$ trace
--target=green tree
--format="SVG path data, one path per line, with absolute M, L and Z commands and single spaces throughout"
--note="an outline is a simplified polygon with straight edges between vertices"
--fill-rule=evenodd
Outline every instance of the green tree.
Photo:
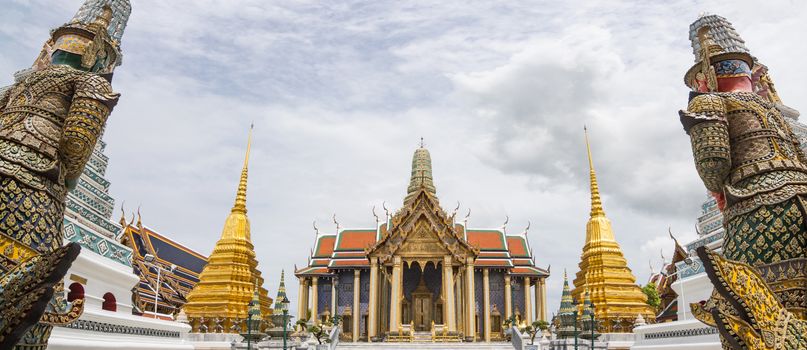
M 660 300 L 659 294 L 655 284 L 653 283 L 647 283 L 642 289 L 643 293 L 647 296 L 647 304 L 651 306 L 656 310 L 660 305 L 661 301 Z

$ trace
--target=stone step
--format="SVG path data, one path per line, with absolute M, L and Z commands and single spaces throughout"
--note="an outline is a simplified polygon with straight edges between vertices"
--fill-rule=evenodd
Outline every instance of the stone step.
M 338 349 L 353 350 L 364 350 L 368 349 L 381 350 L 389 349 L 393 350 L 404 349 L 433 350 L 473 349 L 480 350 L 514 350 L 512 344 L 503 342 L 489 343 L 477 342 L 479 343 L 434 343 L 430 342 L 396 343 L 389 342 L 373 343 L 359 342 L 355 343 L 347 342 L 340 342 L 337 347 Z

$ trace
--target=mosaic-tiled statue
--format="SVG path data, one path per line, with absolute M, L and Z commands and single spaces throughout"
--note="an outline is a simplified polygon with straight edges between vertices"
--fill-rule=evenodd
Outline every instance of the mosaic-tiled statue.
M 79 246 L 69 245 L 63 248 L 63 222 L 66 192 L 74 186 L 103 130 L 106 119 L 120 96 L 113 92 L 110 83 L 113 69 L 121 63 L 118 43 L 111 38 L 108 29 L 113 16 L 111 7 L 103 7 L 91 22 L 75 20 L 54 30 L 51 38 L 33 68 L 0 94 L 0 248 L 2 252 L 0 298 L 0 341 L 12 344 L 18 340 L 17 349 L 44 349 L 53 324 L 68 323 L 81 314 L 81 300 L 71 305 L 65 301 L 61 280 L 78 252 Z
M 785 116 L 790 110 L 778 101 L 767 73 L 755 75 L 761 65 L 752 57 L 731 25 L 722 17 L 711 15 L 699 18 L 690 28 L 697 62 L 686 74 L 685 81 L 692 90 L 687 110 L 679 113 L 686 133 L 690 136 L 696 168 L 706 188 L 716 197 L 724 217 L 725 234 L 722 254 L 731 262 L 744 263 L 756 269 L 772 294 L 766 299 L 744 304 L 741 299 L 748 297 L 724 292 L 738 287 L 717 288 L 711 299 L 697 310 L 695 314 L 713 316 L 704 320 L 719 327 L 724 348 L 757 348 L 746 342 L 752 338 L 737 331 L 757 332 L 770 346 L 768 332 L 786 332 L 787 323 L 761 324 L 748 314 L 767 314 L 772 310 L 779 310 L 793 318 L 804 319 L 807 308 L 805 270 L 807 239 L 807 162 L 798 140 Z M 783 343 L 758 349 L 796 349 Z M 746 283 L 748 275 L 741 280 L 719 280 L 732 284 Z M 709 274 L 715 284 L 720 283 L 714 274 Z M 749 305 L 751 309 L 743 309 L 740 305 Z

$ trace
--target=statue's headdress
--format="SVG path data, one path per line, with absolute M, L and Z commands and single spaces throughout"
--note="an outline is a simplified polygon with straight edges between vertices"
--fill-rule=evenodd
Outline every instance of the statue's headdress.
M 107 74 L 112 72 L 116 66 L 120 65 L 121 56 L 118 44 L 112 40 L 108 32 L 108 28 L 112 17 L 112 11 L 109 6 L 105 6 L 100 14 L 89 24 L 76 21 L 68 23 L 52 31 L 51 36 L 52 45 L 50 51 L 55 52 L 59 50 L 81 56 L 81 68 L 101 74 Z
M 695 63 L 687 72 L 684 79 L 686 85 L 696 91 L 702 90 L 717 91 L 717 78 L 747 76 L 751 78 L 754 60 L 742 39 L 730 23 L 725 18 L 715 15 L 703 15 L 690 26 L 690 38 L 695 56 Z

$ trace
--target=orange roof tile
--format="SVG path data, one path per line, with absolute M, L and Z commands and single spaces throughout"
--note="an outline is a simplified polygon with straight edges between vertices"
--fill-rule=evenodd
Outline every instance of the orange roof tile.
M 529 254 L 526 242 L 522 237 L 516 236 L 507 236 L 507 242 L 510 254 L 513 257 L 529 257 Z
M 340 232 L 338 238 L 336 245 L 336 251 L 349 250 L 363 250 L 376 242 L 376 230 L 372 229 L 366 229 L 362 230 L 345 230 Z
M 467 240 L 471 246 L 477 247 L 481 250 L 506 250 L 505 242 L 503 238 L 503 232 L 496 230 L 467 230 Z
M 314 250 L 314 256 L 312 257 L 317 257 L 328 258 L 332 255 L 334 248 L 334 244 L 336 237 L 335 235 L 328 235 L 324 236 L 320 236 L 318 240 L 316 246 Z

